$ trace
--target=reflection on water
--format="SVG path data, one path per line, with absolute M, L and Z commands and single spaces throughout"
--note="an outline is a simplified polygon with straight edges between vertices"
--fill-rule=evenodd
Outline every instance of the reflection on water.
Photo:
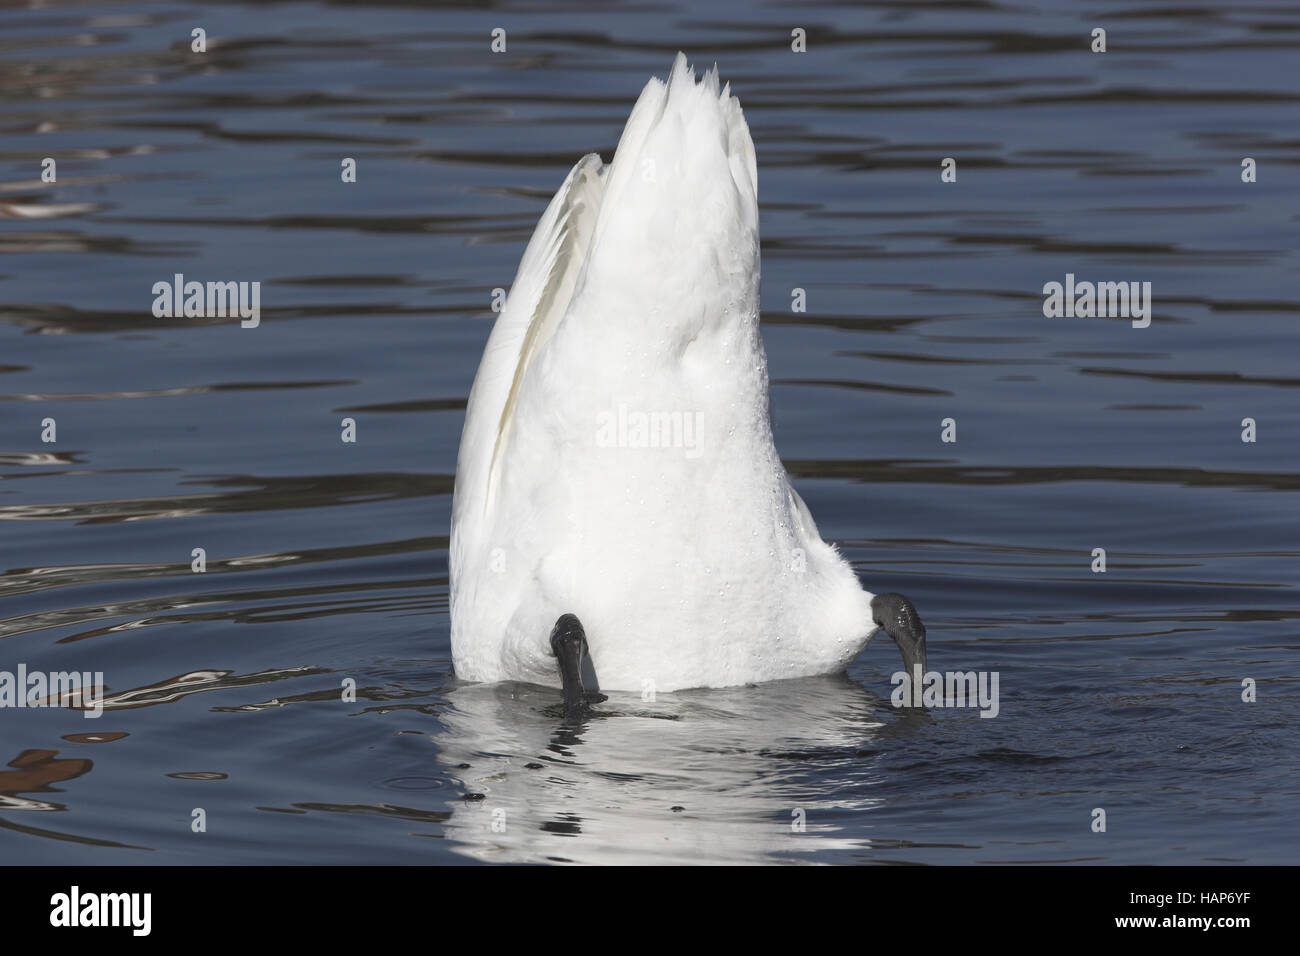
M 873 715 L 877 703 L 856 683 L 839 677 L 777 682 L 759 687 L 676 694 L 645 703 L 634 695 L 615 695 L 600 708 L 601 715 L 574 727 L 555 718 L 556 693 L 526 685 L 460 685 L 450 693 L 445 732 L 437 737 L 439 760 L 467 794 L 445 825 L 446 836 L 463 852 L 483 861 L 524 862 L 636 863 L 652 859 L 666 863 L 746 863 L 870 847 L 870 841 L 827 820 L 843 814 L 869 811 L 881 801 L 872 795 L 873 772 L 854 755 L 869 750 L 882 723 Z M 801 786 L 800 762 L 836 756 L 831 772 L 824 761 L 816 794 Z
M 130 14 L 107 4 L 0 5 L 0 668 L 104 673 L 104 715 L 50 707 L 0 711 L 0 819 L 7 862 L 869 861 L 874 862 L 1295 862 L 1296 562 L 1296 145 L 1298 10 L 1285 5 L 997 3 L 748 4 L 739 11 L 614 3 L 598 19 L 499 2 L 490 11 L 422 3 L 211 4 L 148 0 Z M 754 133 L 762 186 L 763 314 L 777 446 L 815 516 L 874 591 L 906 591 L 928 620 L 933 666 L 1001 673 L 1001 714 L 900 715 L 886 705 L 896 654 L 878 643 L 840 677 L 715 692 L 613 698 L 580 730 L 563 731 L 549 690 L 462 685 L 449 674 L 446 549 L 455 456 L 469 386 L 492 320 L 492 289 L 508 287 L 536 219 L 572 162 L 593 149 L 609 159 L 634 96 L 680 49 L 733 83 Z M 1043 318 L 1041 287 L 1066 275 L 1153 283 L 1152 324 Z M 152 285 L 180 273 L 198 280 L 261 281 L 262 320 L 152 316 Z M 509 54 L 491 55 L 486 37 L 496 25 L 509 30 Z M 1103 838 L 1087 828 L 1098 804 L 1115 824 Z M 789 52 L 791 26 L 807 29 L 808 53 Z M 1109 53 L 1088 51 L 1097 24 L 1108 29 Z M 194 24 L 209 32 L 205 55 L 189 48 Z M 957 159 L 957 182 L 939 181 L 942 158 Z M 211 823 L 201 838 L 188 825 L 200 805 Z M 357 183 L 340 182 L 342 158 L 357 160 Z M 1242 158 L 1257 161 L 1257 183 L 1241 182 Z M 339 441 L 343 418 L 356 421 L 357 442 Z
M 7 809 L 36 810 L 67 810 L 64 805 L 41 800 L 24 798 L 20 794 L 31 793 L 52 793 L 57 791 L 52 784 L 73 779 L 89 772 L 94 763 L 88 759 L 58 759 L 58 750 L 25 750 L 7 764 L 12 770 L 0 771 L 0 807 Z

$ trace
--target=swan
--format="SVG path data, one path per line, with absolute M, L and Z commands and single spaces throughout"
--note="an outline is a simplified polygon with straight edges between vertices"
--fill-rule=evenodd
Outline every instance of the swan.
M 452 663 L 458 679 L 477 682 L 519 681 L 562 688 L 566 718 L 583 715 L 601 689 L 648 692 L 738 685 L 841 671 L 881 628 L 898 644 L 908 676 L 926 673 L 925 629 L 911 602 L 900 594 L 875 595 L 863 588 L 848 561 L 823 539 L 776 453 L 770 424 L 766 358 L 759 332 L 759 250 L 756 153 L 738 101 L 713 69 L 699 79 L 679 52 L 667 82 L 651 77 L 629 116 L 610 165 L 589 153 L 573 166 L 538 222 L 484 350 L 470 394 L 457 462 L 449 552 Z

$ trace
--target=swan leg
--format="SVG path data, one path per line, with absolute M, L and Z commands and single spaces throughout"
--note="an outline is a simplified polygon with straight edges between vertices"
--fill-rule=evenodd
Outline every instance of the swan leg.
M 886 632 L 897 644 L 902 654 L 905 670 L 911 680 L 922 681 L 927 671 L 926 630 L 912 602 L 906 597 L 896 592 L 875 596 L 871 603 L 874 622 Z
M 567 613 L 559 617 L 550 635 L 550 644 L 552 651 L 557 658 L 562 681 L 565 719 L 583 717 L 588 711 L 587 697 L 582 680 L 582 665 L 588 650 L 584 628 L 575 614 Z

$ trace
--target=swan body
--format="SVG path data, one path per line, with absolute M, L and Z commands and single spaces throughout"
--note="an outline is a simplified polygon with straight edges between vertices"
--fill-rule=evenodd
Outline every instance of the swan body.
M 651 78 L 630 114 L 611 165 L 592 153 L 577 161 L 540 219 L 485 349 L 469 399 L 457 467 L 450 546 L 451 639 L 455 671 L 464 680 L 488 682 L 511 680 L 558 686 L 562 683 L 548 636 L 560 615 L 575 614 L 585 628 L 590 680 L 611 691 L 719 687 L 832 672 L 844 668 L 875 634 L 871 600 L 846 560 L 822 538 L 775 451 L 769 418 L 767 365 L 759 330 L 759 239 L 755 151 L 740 105 L 713 70 L 698 80 L 679 53 L 667 83 Z

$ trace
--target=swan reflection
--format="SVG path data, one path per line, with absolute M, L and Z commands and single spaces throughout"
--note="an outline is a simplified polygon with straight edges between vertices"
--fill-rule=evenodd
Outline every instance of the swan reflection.
M 611 694 L 591 719 L 566 725 L 554 689 L 518 684 L 462 684 L 450 690 L 445 732 L 437 737 L 440 763 L 464 787 L 466 798 L 455 801 L 444 831 L 459 852 L 489 862 L 663 863 L 792 861 L 829 850 L 866 850 L 871 843 L 860 835 L 866 822 L 858 816 L 847 835 L 845 820 L 882 802 L 872 793 L 877 777 L 871 747 L 883 728 L 879 708 L 887 705 L 844 676 L 835 675 L 727 689 L 680 692 L 648 701 L 634 694 Z

